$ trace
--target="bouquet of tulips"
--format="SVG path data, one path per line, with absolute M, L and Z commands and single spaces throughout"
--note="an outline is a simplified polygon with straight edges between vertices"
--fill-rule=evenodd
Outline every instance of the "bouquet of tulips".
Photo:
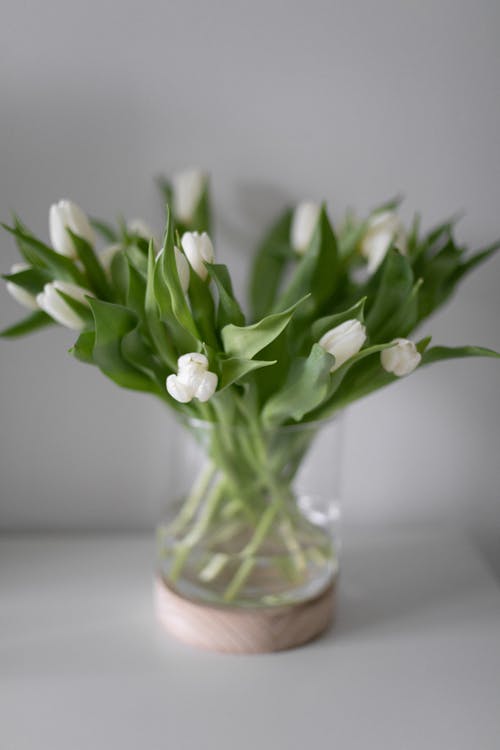
M 169 530 L 175 539 L 170 575 L 173 584 L 182 573 L 193 550 L 207 532 L 227 519 L 240 524 L 235 535 L 239 563 L 224 579 L 223 599 L 235 600 L 253 570 L 253 558 L 277 529 L 294 561 L 293 576 L 302 574 L 301 534 L 290 506 L 294 479 L 320 421 L 362 397 L 426 365 L 444 359 L 473 356 L 500 356 L 487 348 L 430 346 L 430 338 L 412 339 L 408 336 L 451 296 L 462 277 L 498 250 L 500 242 L 472 254 L 455 240 L 453 220 L 422 234 L 417 217 L 407 231 L 397 215 L 397 200 L 380 207 L 361 220 L 350 214 L 335 228 L 324 205 L 308 202 L 286 209 L 266 233 L 255 254 L 250 275 L 248 309 L 235 296 L 228 267 L 217 262 L 212 241 L 209 187 L 206 175 L 191 169 L 159 184 L 166 203 L 166 226 L 161 243 L 142 221 L 119 222 L 118 227 L 89 217 L 74 203 L 62 200 L 49 209 L 50 245 L 35 236 L 17 216 L 4 228 L 14 236 L 23 260 L 4 275 L 9 293 L 32 312 L 21 321 L 0 334 L 11 338 L 57 323 L 79 332 L 70 353 L 83 362 L 94 365 L 119 386 L 152 394 L 173 407 L 190 430 L 200 423 L 212 425 L 206 447 L 209 463 Z M 222 576 L 228 557 L 212 551 L 195 574 L 208 582 Z M 332 553 L 324 539 L 308 528 L 317 562 L 331 558 Z M 308 423 L 311 427 L 306 433 L 283 430 L 286 426 Z M 96 235 L 101 237 L 105 246 L 97 250 Z

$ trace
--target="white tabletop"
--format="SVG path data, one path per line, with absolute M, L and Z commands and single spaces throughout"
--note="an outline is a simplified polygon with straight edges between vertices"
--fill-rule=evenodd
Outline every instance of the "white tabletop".
M 285 750 L 327 748 L 343 750 L 432 750 L 497 750 L 500 746 L 500 590 L 471 543 L 461 533 L 449 531 L 348 529 L 346 533 L 341 577 L 339 611 L 336 626 L 326 637 L 299 650 L 260 656 L 226 656 L 194 650 L 170 640 L 153 618 L 151 591 L 154 545 L 152 536 L 11 536 L 0 541 L 0 750 L 195 750 L 199 748 L 225 750 Z

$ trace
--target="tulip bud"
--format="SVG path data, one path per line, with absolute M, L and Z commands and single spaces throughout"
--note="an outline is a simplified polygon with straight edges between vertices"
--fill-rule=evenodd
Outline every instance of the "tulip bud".
M 187 403 L 191 401 L 193 397 L 191 389 L 186 385 L 182 383 L 182 382 L 176 374 L 170 374 L 166 380 L 166 387 L 169 394 L 177 401 L 181 403 Z
M 70 257 L 76 257 L 77 255 L 72 238 L 67 230 L 71 230 L 74 234 L 86 240 L 89 244 L 93 245 L 95 241 L 95 237 L 94 232 L 85 213 L 75 204 L 68 200 L 61 200 L 57 204 L 53 204 L 50 209 L 49 216 L 49 230 L 51 243 L 55 251 L 63 255 Z
M 207 370 L 209 364 L 208 359 L 203 353 L 193 352 L 182 355 L 178 358 L 178 369 L 183 370 L 191 366 L 198 366 L 206 370 Z
M 174 251 L 176 263 L 177 270 L 182 290 L 185 295 L 188 291 L 190 279 L 190 273 L 189 264 L 184 254 L 180 251 L 178 247 L 174 247 Z
M 212 397 L 216 390 L 218 382 L 218 376 L 213 372 L 207 371 L 201 381 L 194 395 L 201 402 L 207 402 Z
M 136 235 L 141 238 L 149 242 L 152 238 L 154 247 L 157 248 L 158 246 L 158 241 L 153 231 L 147 223 L 141 219 L 136 218 L 128 221 L 126 225 L 127 232 L 132 235 Z
M 103 249 L 99 255 L 99 259 L 105 271 L 109 274 L 111 269 L 111 266 L 113 259 L 117 253 L 123 249 L 122 245 L 118 243 L 109 246 Z
M 55 321 L 68 328 L 79 331 L 85 327 L 85 323 L 80 317 L 67 303 L 58 293 L 58 290 L 73 298 L 84 305 L 89 305 L 85 297 L 92 296 L 90 291 L 72 283 L 63 281 L 55 281 L 45 284 L 43 291 L 35 297 L 39 307 L 52 317 Z
M 167 390 L 172 397 L 181 403 L 186 403 L 195 398 L 203 402 L 207 401 L 214 393 L 217 387 L 218 379 L 216 374 L 208 370 L 208 359 L 202 354 L 194 352 L 180 356 L 178 360 L 178 374 L 172 374 L 167 377 L 166 384 Z
M 349 359 L 360 351 L 366 339 L 366 328 L 358 319 L 351 319 L 335 327 L 324 334 L 318 343 L 328 352 L 335 356 L 335 363 L 331 370 L 332 372 L 338 368 Z
M 207 179 L 206 174 L 195 168 L 185 170 L 176 174 L 172 179 L 173 193 L 173 207 L 176 218 L 182 222 L 187 223 L 191 220 L 201 198 Z
M 411 373 L 417 367 L 421 360 L 421 355 L 412 341 L 406 339 L 398 338 L 393 341 L 394 345 L 382 351 L 380 356 L 382 366 L 387 372 L 392 373 L 399 377 L 405 376 Z
M 406 237 L 404 229 L 398 217 L 394 212 L 388 211 L 384 211 L 374 215 L 368 220 L 367 229 L 361 242 L 360 249 L 361 255 L 367 259 L 368 263 L 368 271 L 371 273 L 377 269 L 384 259 L 392 243 L 402 254 L 406 254 Z
M 7 290 L 16 301 L 27 308 L 34 310 L 38 310 L 38 305 L 36 300 L 36 296 L 32 294 L 25 289 L 14 282 L 10 281 L 7 281 L 6 286 Z M 21 263 L 16 263 L 11 268 L 10 273 L 14 274 L 30 268 L 29 264 Z
M 214 249 L 210 238 L 206 232 L 200 234 L 197 232 L 186 232 L 182 237 L 181 244 L 188 261 L 194 270 L 201 279 L 205 280 L 208 272 L 205 266 L 205 262 L 213 263 L 214 257 Z
M 317 224 L 320 212 L 320 206 L 312 202 L 303 202 L 296 206 L 293 216 L 291 228 L 291 242 L 292 246 L 297 253 L 303 255 L 310 243 Z

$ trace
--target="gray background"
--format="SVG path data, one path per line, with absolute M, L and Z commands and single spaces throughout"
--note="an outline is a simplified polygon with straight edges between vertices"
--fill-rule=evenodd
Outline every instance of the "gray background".
M 24 2 L 4 0 L 0 33 L 0 206 L 3 219 L 13 207 L 34 229 L 46 236 L 49 203 L 69 196 L 92 214 L 140 216 L 160 228 L 162 215 L 152 178 L 159 172 L 199 163 L 211 171 L 217 208 L 217 252 L 242 278 L 247 256 L 261 230 L 287 199 L 326 198 L 336 218 L 351 204 L 363 211 L 402 190 L 407 197 L 403 214 L 408 220 L 414 208 L 421 209 L 427 226 L 459 209 L 467 209 L 458 236 L 477 248 L 499 236 L 500 134 L 500 6 L 496 0 L 395 2 L 197 2 Z M 152 527 L 161 512 L 164 491 L 175 481 L 175 433 L 171 418 L 151 398 L 118 390 L 97 371 L 77 363 L 65 353 L 74 336 L 56 328 L 16 343 L 0 342 L 0 454 L 1 524 L 4 529 L 75 528 L 127 529 Z M 388 522 L 442 520 L 466 524 L 498 567 L 500 522 L 498 470 L 500 365 L 491 359 L 438 365 L 354 406 L 346 417 L 344 509 L 348 521 Z M 476 343 L 500 349 L 499 304 L 500 261 L 498 257 L 465 282 L 458 297 L 426 327 L 440 344 Z M 21 311 L 5 292 L 0 295 L 1 325 L 14 321 Z M 2 269 L 7 271 L 17 255 L 7 236 L 2 237 Z

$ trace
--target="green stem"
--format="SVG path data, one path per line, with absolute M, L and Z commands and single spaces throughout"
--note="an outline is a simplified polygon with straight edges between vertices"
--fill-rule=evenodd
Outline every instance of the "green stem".
M 238 593 L 244 583 L 252 571 L 255 563 L 255 553 L 263 542 L 270 530 L 274 520 L 282 505 L 282 502 L 274 501 L 266 510 L 256 528 L 252 537 L 241 553 L 243 560 L 224 593 L 224 597 L 225 601 L 231 601 Z
M 220 501 L 223 496 L 225 483 L 224 478 L 221 478 L 212 489 L 207 499 L 199 518 L 197 522 L 184 538 L 177 546 L 177 550 L 170 570 L 169 577 L 172 583 L 176 582 L 192 549 L 201 538 L 208 528 L 212 519 L 216 512 Z
M 294 532 L 293 525 L 289 517 L 283 519 L 280 525 L 279 530 L 287 548 L 291 555 L 297 575 L 301 573 L 306 569 L 307 564 L 304 552 Z
M 195 515 L 212 479 L 216 471 L 216 467 L 210 462 L 204 466 L 196 481 L 190 494 L 184 503 L 179 513 L 168 529 L 171 534 L 176 535 L 182 531 L 189 523 Z

